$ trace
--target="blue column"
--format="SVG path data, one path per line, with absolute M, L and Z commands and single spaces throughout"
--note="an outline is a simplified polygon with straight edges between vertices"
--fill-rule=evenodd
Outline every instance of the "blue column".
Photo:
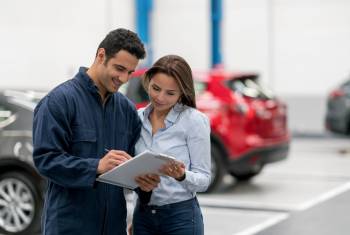
M 153 56 L 151 44 L 150 29 L 150 17 L 152 9 L 153 1 L 154 0 L 135 0 L 135 5 L 136 11 L 135 9 L 136 21 L 136 31 L 139 36 L 145 45 L 146 52 L 147 54 L 144 65 L 146 66 L 150 66 L 152 64 L 153 60 Z
M 211 33 L 211 58 L 212 66 L 213 68 L 218 66 L 221 65 L 222 61 L 221 50 L 221 30 L 222 10 L 222 0 L 211 0 L 211 24 L 212 28 Z

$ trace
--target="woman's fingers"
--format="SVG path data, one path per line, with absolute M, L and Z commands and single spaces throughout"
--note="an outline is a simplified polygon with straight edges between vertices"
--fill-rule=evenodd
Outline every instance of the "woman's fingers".
M 142 175 L 135 178 L 136 183 L 138 184 L 143 191 L 150 191 L 157 187 L 160 181 L 160 179 L 159 175 L 153 174 L 149 174 L 145 175 Z
M 161 168 L 160 172 L 165 175 L 175 178 L 179 178 L 184 175 L 185 171 L 185 167 L 184 163 L 176 161 L 172 161 L 172 162 L 166 164 Z

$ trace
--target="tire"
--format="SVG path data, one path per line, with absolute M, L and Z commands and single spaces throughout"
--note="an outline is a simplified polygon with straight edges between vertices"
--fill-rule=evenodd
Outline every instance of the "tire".
M 224 167 L 222 156 L 222 152 L 220 150 L 216 145 L 212 143 L 211 146 L 211 181 L 207 190 L 206 191 L 207 193 L 215 191 L 221 183 L 223 178 L 224 174 L 226 171 Z
M 344 130 L 345 135 L 346 135 L 350 136 L 350 121 L 348 117 L 348 119 L 347 126 L 345 132 Z
M 0 234 L 11 235 L 22 235 L 35 234 L 39 232 L 40 220 L 42 208 L 42 195 L 38 187 L 36 187 L 37 183 L 27 174 L 15 171 L 0 174 Z
M 243 172 L 230 172 L 230 175 L 234 177 L 237 181 L 248 181 L 255 176 L 259 174 L 262 170 L 264 166 L 262 163 L 256 163 L 255 165 L 251 167 L 252 168 L 248 170 Z

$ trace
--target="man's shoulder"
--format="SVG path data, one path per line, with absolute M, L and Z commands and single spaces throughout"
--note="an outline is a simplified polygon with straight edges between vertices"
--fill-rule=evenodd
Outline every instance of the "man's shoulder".
M 77 89 L 74 83 L 74 79 L 70 79 L 58 85 L 49 92 L 48 95 L 68 95 L 74 93 L 75 90 Z
M 134 103 L 128 98 L 126 96 L 119 92 L 117 92 L 113 94 L 113 98 L 123 107 L 121 108 L 126 108 L 132 110 L 134 112 L 136 112 L 136 107 Z
M 67 98 L 72 95 L 73 85 L 71 84 L 71 80 L 68 80 L 58 85 L 46 94 L 39 102 L 36 107 L 33 113 L 37 113 L 40 108 L 44 107 L 56 107 L 57 105 L 61 105 L 65 103 L 67 103 Z
M 61 102 L 66 101 L 70 99 L 68 98 L 74 96 L 76 88 L 75 87 L 73 84 L 72 78 L 58 85 L 50 91 L 47 94 L 47 95 L 42 98 L 38 104 L 37 107 L 38 108 L 44 103 L 49 103 L 55 102 L 63 103 Z

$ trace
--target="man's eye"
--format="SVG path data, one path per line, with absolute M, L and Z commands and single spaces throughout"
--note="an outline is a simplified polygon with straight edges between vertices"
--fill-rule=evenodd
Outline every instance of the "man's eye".
M 124 72 L 126 69 L 122 66 L 114 66 L 115 70 L 119 72 Z

